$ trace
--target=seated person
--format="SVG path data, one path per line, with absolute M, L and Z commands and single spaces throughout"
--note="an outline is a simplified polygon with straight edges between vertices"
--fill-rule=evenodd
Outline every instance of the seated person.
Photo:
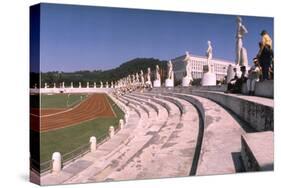
M 256 82 L 259 82 L 261 73 L 261 69 L 259 65 L 258 59 L 256 58 L 255 57 L 253 63 L 255 64 L 250 68 L 249 72 L 249 76 L 247 82 L 247 88 L 249 92 L 249 95 L 254 95 L 254 91 Z
M 242 86 L 244 82 L 245 84 L 247 80 L 246 73 L 246 67 L 244 66 L 243 65 L 240 69 L 241 73 L 242 73 L 240 78 L 236 79 L 235 83 L 233 84 L 231 89 L 226 92 L 228 93 L 241 93 L 242 89 Z
M 230 92 L 233 88 L 238 78 L 237 73 L 237 68 L 233 68 L 234 74 L 234 78 L 232 78 L 229 82 L 227 86 L 227 90 L 226 93 Z

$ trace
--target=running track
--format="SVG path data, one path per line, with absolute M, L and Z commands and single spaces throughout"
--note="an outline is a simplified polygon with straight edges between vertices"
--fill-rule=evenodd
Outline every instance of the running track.
M 94 94 L 89 96 L 86 100 L 82 101 L 78 106 L 76 106 L 71 110 L 67 110 L 66 112 L 57 114 L 55 115 L 45 117 L 41 117 L 31 116 L 31 121 L 33 126 L 31 128 L 32 130 L 41 132 L 54 130 L 71 126 L 81 123 L 81 122 L 90 120 L 94 119 L 98 117 L 114 117 L 114 114 L 108 101 L 105 94 Z M 39 126 L 35 126 L 39 124 L 39 119 L 40 117 L 41 125 L 39 130 Z

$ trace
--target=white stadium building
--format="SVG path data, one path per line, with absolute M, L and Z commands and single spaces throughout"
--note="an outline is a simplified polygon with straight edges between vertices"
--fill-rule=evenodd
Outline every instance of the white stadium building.
M 189 61 L 192 65 L 192 71 L 191 71 L 193 79 L 201 79 L 203 75 L 203 65 L 207 65 L 207 58 L 203 56 L 201 56 L 190 54 L 190 61 Z M 227 74 L 227 68 L 230 64 L 234 66 L 234 62 L 226 60 L 218 59 L 214 58 L 210 61 L 214 66 L 214 71 L 216 74 L 216 79 L 218 80 L 222 80 Z M 185 71 L 185 65 L 184 60 L 186 56 L 187 55 L 182 55 L 171 60 L 173 64 L 173 67 L 175 75 L 175 80 L 180 80 L 184 77 Z

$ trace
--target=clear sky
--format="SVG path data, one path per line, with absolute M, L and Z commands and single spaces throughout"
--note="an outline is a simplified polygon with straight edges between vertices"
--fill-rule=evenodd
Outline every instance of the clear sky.
M 200 55 L 204 55 L 207 48 L 207 40 L 211 40 L 213 48 L 213 58 L 217 58 L 235 61 L 235 46 L 236 16 L 212 14 L 205 14 L 181 12 L 159 11 L 97 7 L 87 6 L 79 6 L 48 4 L 42 4 L 41 9 L 40 51 L 41 67 L 41 71 L 63 71 L 67 72 L 81 70 L 89 70 L 100 69 L 104 70 L 117 67 L 122 63 L 131 59 L 139 57 L 150 57 L 157 58 L 161 60 L 168 60 L 185 54 L 186 50 L 191 54 Z M 242 16 L 243 22 L 249 33 L 244 36 L 244 47 L 247 48 L 249 61 L 257 54 L 261 30 L 266 29 L 273 38 L 273 18 L 255 17 Z

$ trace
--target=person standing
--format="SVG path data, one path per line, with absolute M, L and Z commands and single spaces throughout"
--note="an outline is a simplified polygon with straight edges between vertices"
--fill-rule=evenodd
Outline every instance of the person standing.
M 249 72 L 249 76 L 247 82 L 247 88 L 249 92 L 249 95 L 254 95 L 254 91 L 256 82 L 259 82 L 260 78 L 261 71 L 258 60 L 257 58 L 254 58 L 254 65 L 250 68 Z
M 262 68 L 262 75 L 263 80 L 268 80 L 269 78 L 269 69 L 271 66 L 273 58 L 272 41 L 271 37 L 269 35 L 266 30 L 263 30 L 261 33 L 261 37 L 260 48 L 258 54 L 258 60 Z

